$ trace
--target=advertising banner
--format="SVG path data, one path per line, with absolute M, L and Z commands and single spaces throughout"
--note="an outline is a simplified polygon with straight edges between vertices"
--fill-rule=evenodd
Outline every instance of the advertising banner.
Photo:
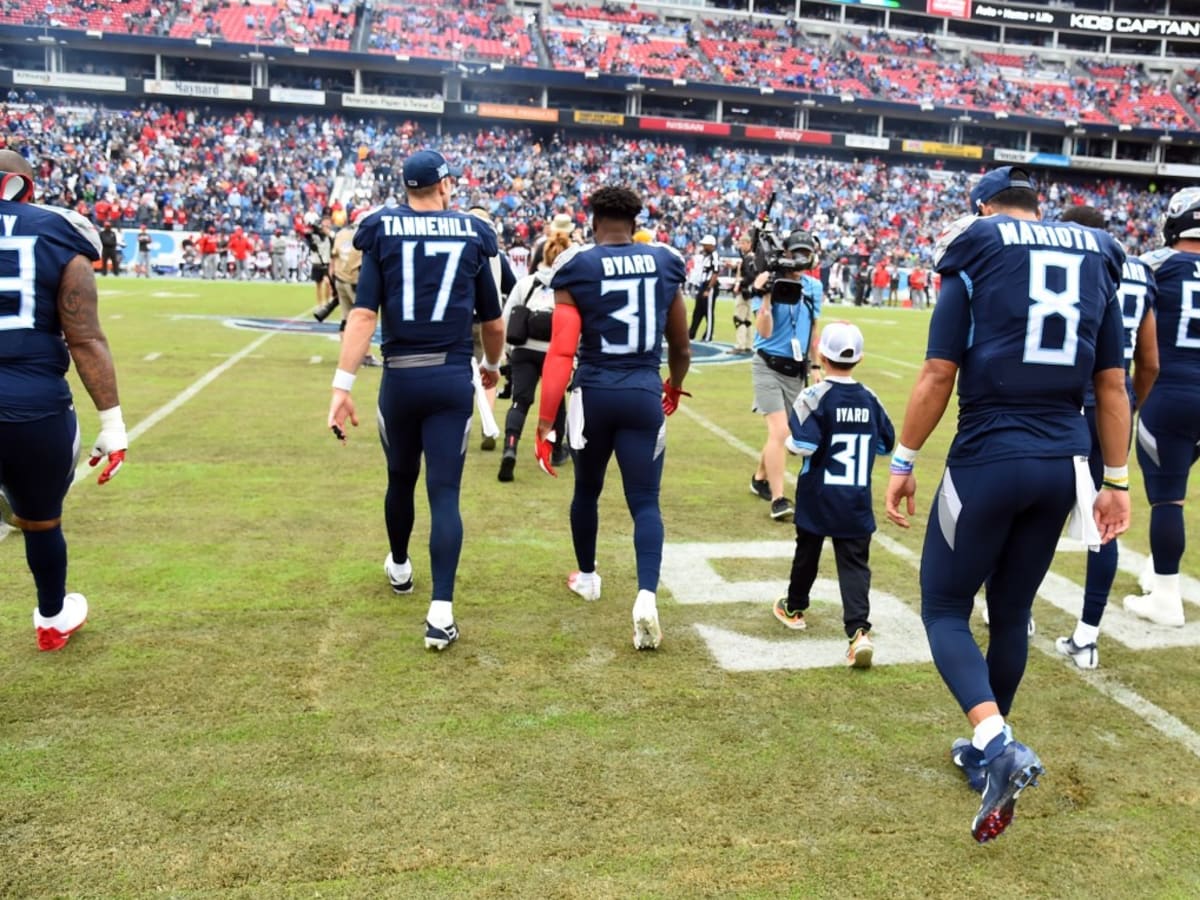
M 756 126 L 748 126 L 744 129 L 747 138 L 794 143 L 830 145 L 833 141 L 833 134 L 827 132 Z
M 79 74 L 18 69 L 12 72 L 13 84 L 18 85 L 115 92 L 126 92 L 126 79 L 122 77 Z
M 350 93 L 342 95 L 342 107 L 435 114 L 443 114 L 445 105 L 443 100 L 434 98 L 402 97 Z
M 658 117 L 640 117 L 639 126 L 644 130 L 661 131 L 719 136 L 730 136 L 732 128 L 730 124 L 694 120 L 678 119 L 670 119 Z
M 171 80 L 145 79 L 144 84 L 144 91 L 151 94 L 181 96 L 198 98 L 252 101 L 253 97 L 253 89 L 247 85 L 237 85 Z
M 621 127 L 625 125 L 625 114 L 590 111 L 574 111 L 573 116 L 574 122 L 578 124 L 610 126 L 611 127 Z
M 975 145 L 962 145 L 928 141 L 914 140 L 903 140 L 901 148 L 904 152 L 908 152 L 967 159 L 982 159 L 983 153 L 983 147 Z
M 558 109 L 481 102 L 477 104 L 477 115 L 484 117 L 552 123 L 557 123 L 559 118 Z

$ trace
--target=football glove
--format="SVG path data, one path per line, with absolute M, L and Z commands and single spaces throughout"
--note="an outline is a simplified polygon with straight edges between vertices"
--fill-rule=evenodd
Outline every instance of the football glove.
M 663 383 L 662 409 L 666 416 L 670 416 L 677 410 L 681 396 L 692 397 L 690 393 L 675 387 L 674 387 L 667 378 Z
M 98 478 L 98 483 L 102 485 L 114 478 L 124 463 L 128 441 L 120 405 L 107 410 L 100 411 L 100 432 L 90 453 L 89 466 L 94 467 L 98 465 L 102 458 L 107 457 L 108 462 Z
M 539 438 L 535 438 L 535 454 L 539 467 L 550 476 L 557 477 L 556 470 L 551 466 L 551 461 L 554 443 L 556 439 L 556 433 L 550 430 L 545 439 Z

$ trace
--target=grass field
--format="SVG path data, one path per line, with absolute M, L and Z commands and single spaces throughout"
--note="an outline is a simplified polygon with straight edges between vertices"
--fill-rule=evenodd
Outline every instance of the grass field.
M 226 318 L 303 316 L 312 302 L 311 287 L 102 281 L 102 319 L 116 354 L 131 445 L 127 466 L 110 486 L 79 480 L 66 503 L 71 588 L 88 594 L 92 619 L 62 653 L 37 654 L 29 617 L 35 599 L 18 535 L 0 542 L 0 897 L 184 897 L 1195 897 L 1200 892 L 1200 693 L 1196 689 L 1196 622 L 1181 631 L 1137 626 L 1113 608 L 1098 673 L 1081 673 L 1051 647 L 1073 625 L 1085 564 L 1081 553 L 1060 552 L 1046 589 L 1071 611 L 1039 598 L 1029 669 L 1010 721 L 1048 767 L 1040 787 L 1023 794 L 1014 825 L 995 845 L 976 846 L 968 831 L 977 803 L 948 759 L 949 742 L 967 728 L 931 663 L 919 628 L 916 560 L 952 425 L 949 415 L 918 462 L 918 519 L 909 533 L 883 523 L 884 464 L 875 473 L 881 531 L 873 552 L 874 588 L 896 601 L 876 624 L 876 668 L 803 667 L 844 641 L 834 592 L 814 608 L 808 633 L 788 633 L 771 617 L 770 602 L 786 586 L 790 534 L 746 488 L 765 429 L 750 409 L 748 365 L 696 365 L 687 385 L 695 395 L 670 422 L 663 500 L 669 563 L 659 601 L 665 636 L 658 653 L 634 652 L 629 611 L 635 592 L 630 523 L 615 470 L 602 503 L 599 560 L 605 597 L 586 605 L 568 592 L 570 465 L 556 482 L 537 472 L 527 439 L 514 484 L 497 483 L 498 454 L 469 449 L 463 503 L 467 536 L 456 589 L 461 641 L 439 656 L 421 646 L 428 592 L 427 514 L 419 491 L 415 596 L 395 598 L 384 579 L 383 460 L 370 415 L 342 448 L 324 428 L 336 344 L 328 337 L 231 329 Z M 898 425 L 923 350 L 927 312 L 828 308 L 861 324 L 868 352 L 859 377 L 880 395 Z M 1135 524 L 1124 545 L 1147 553 L 1148 511 L 1135 474 Z M 363 370 L 355 396 L 369 410 L 379 370 Z M 96 415 L 78 387 L 85 441 L 95 437 Z M 1200 538 L 1196 478 L 1187 515 L 1193 546 Z M 1120 572 L 1115 597 L 1135 591 L 1134 576 Z M 728 307 L 721 309 L 718 339 L 730 339 Z M 1183 569 L 1200 577 L 1193 549 Z M 821 576 L 835 577 L 829 552 Z

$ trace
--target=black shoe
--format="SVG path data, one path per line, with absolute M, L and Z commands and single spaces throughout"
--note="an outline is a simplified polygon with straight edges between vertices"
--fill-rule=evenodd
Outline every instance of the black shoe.
M 486 451 L 494 451 L 496 444 L 496 440 L 494 436 L 483 436 L 481 443 L 481 450 Z
M 556 467 L 564 465 L 571 459 L 569 451 L 566 446 L 553 448 L 551 459 L 551 466 Z
M 516 454 L 515 446 L 513 447 L 508 447 L 504 450 L 499 469 L 498 478 L 499 482 L 512 482 L 514 479 L 514 472 L 517 459 Z
M 780 497 L 772 501 L 770 514 L 772 519 L 779 521 L 788 521 L 794 514 L 794 509 L 791 502 L 784 497 Z
M 755 495 L 764 500 L 770 502 L 772 498 L 768 480 L 760 480 L 752 476 L 750 483 L 750 492 Z

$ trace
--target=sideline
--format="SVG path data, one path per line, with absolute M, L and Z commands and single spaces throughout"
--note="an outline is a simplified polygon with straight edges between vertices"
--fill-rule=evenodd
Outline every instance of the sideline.
M 1184 722 L 1121 683 L 1111 675 L 1098 670 L 1082 670 L 1070 663 L 1058 653 L 1049 639 L 1037 635 L 1030 642 L 1031 647 L 1063 664 L 1063 668 L 1073 673 L 1092 688 L 1127 709 L 1155 730 L 1184 747 L 1194 755 L 1200 758 L 1200 735 Z M 722 439 L 731 447 L 757 460 L 760 452 L 686 405 L 681 404 L 677 410 L 706 430 Z M 902 560 L 915 569 L 919 568 L 919 555 L 895 539 L 877 532 L 872 538 L 873 542 Z M 787 471 L 785 478 L 790 485 L 795 483 L 796 477 Z M 1043 590 L 1040 586 L 1039 597 Z

